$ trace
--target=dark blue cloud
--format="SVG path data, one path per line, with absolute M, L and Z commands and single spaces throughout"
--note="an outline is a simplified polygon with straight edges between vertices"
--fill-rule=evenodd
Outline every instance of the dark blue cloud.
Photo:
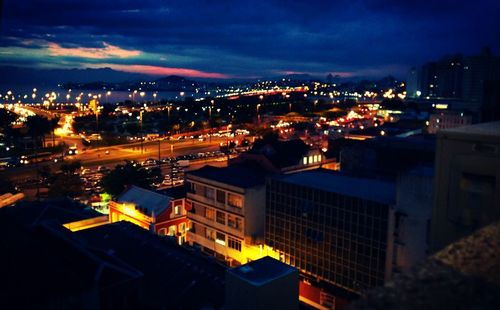
M 409 66 L 440 57 L 449 53 L 477 53 L 482 46 L 491 46 L 496 53 L 500 52 L 500 0 L 459 1 L 443 0 L 439 1 L 393 0 L 289 1 L 284 0 L 264 1 L 107 1 L 97 0 L 77 1 L 26 1 L 4 0 L 1 46 L 35 48 L 51 42 L 66 48 L 78 47 L 95 48 L 103 47 L 103 42 L 125 49 L 142 51 L 149 56 L 138 59 L 114 59 L 115 63 L 189 68 L 209 72 L 218 72 L 235 76 L 260 76 L 289 71 L 318 73 L 331 72 L 352 72 L 356 74 L 402 74 Z M 9 61 L 9 55 L 0 55 L 0 60 Z M 43 61 L 57 63 L 58 58 L 50 58 Z M 100 60 L 80 60 L 96 64 Z M 65 57 L 65 61 L 76 61 Z

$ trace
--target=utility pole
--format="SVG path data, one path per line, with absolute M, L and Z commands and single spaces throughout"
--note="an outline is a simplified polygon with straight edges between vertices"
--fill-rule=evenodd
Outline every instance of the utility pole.
M 140 113 L 140 125 L 141 141 L 141 153 L 142 155 L 144 151 L 143 146 L 143 142 L 144 138 L 143 133 L 143 111 L 141 108 Z
M 159 136 L 158 141 L 158 165 L 160 169 L 161 159 L 161 139 Z

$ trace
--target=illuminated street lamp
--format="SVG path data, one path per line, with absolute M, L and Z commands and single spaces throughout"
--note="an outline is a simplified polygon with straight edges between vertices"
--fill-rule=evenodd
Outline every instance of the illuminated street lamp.
M 153 96 L 154 100 L 153 98 L 153 103 L 157 102 L 156 101 L 157 93 L 153 93 Z
M 111 91 L 107 91 L 105 95 L 106 99 L 106 103 L 108 103 L 108 98 L 111 94 Z
M 259 109 L 261 105 L 260 102 L 258 105 L 257 103 L 256 110 L 257 118 L 257 122 L 260 123 L 260 118 Z
M 170 104 L 168 107 L 167 105 L 168 120 L 169 124 L 170 122 L 170 114 L 172 107 Z

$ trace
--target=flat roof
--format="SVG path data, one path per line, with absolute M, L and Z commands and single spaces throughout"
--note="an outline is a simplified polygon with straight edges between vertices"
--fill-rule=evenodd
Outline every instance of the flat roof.
M 463 126 L 454 128 L 446 129 L 440 131 L 441 134 L 467 134 L 484 136 L 493 137 L 500 137 L 500 120 L 495 122 L 481 123 L 467 126 Z
M 387 204 L 391 204 L 395 203 L 396 195 L 396 184 L 392 182 L 348 175 L 339 172 L 322 169 L 317 169 L 278 177 L 276 178 L 285 182 L 335 193 L 343 195 L 362 199 Z
M 249 188 L 264 184 L 266 173 L 261 167 L 255 164 L 246 163 L 244 164 L 235 164 L 221 168 L 207 165 L 197 170 L 191 171 L 187 173 L 187 176 L 193 176 L 226 184 L 241 188 Z
M 297 272 L 297 269 L 268 256 L 267 256 L 260 259 L 253 261 L 241 266 L 228 270 L 227 272 L 237 276 L 242 279 L 256 286 L 260 286 L 272 281 L 272 280 L 280 278 L 294 272 Z

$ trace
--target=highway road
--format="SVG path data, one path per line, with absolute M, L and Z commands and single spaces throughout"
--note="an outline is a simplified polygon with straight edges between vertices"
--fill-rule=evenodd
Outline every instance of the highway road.
M 65 162 L 76 161 L 80 161 L 83 167 L 89 168 L 101 166 L 113 167 L 124 162 L 126 160 L 132 160 L 141 161 L 150 158 L 158 159 L 158 141 L 146 142 L 142 151 L 139 143 L 120 145 L 86 150 L 74 156 L 65 156 Z M 219 149 L 219 143 L 227 140 L 224 138 L 213 138 L 212 141 L 184 140 L 174 142 L 168 141 L 160 141 L 160 154 L 161 158 L 171 157 L 209 151 L 215 151 Z M 0 172 L 0 178 L 7 178 L 13 181 L 18 181 L 36 177 L 37 169 L 47 166 L 53 171 L 59 170 L 62 162 L 56 163 L 50 161 L 23 167 L 11 168 L 4 171 Z M 109 150 L 109 154 L 105 153 Z

